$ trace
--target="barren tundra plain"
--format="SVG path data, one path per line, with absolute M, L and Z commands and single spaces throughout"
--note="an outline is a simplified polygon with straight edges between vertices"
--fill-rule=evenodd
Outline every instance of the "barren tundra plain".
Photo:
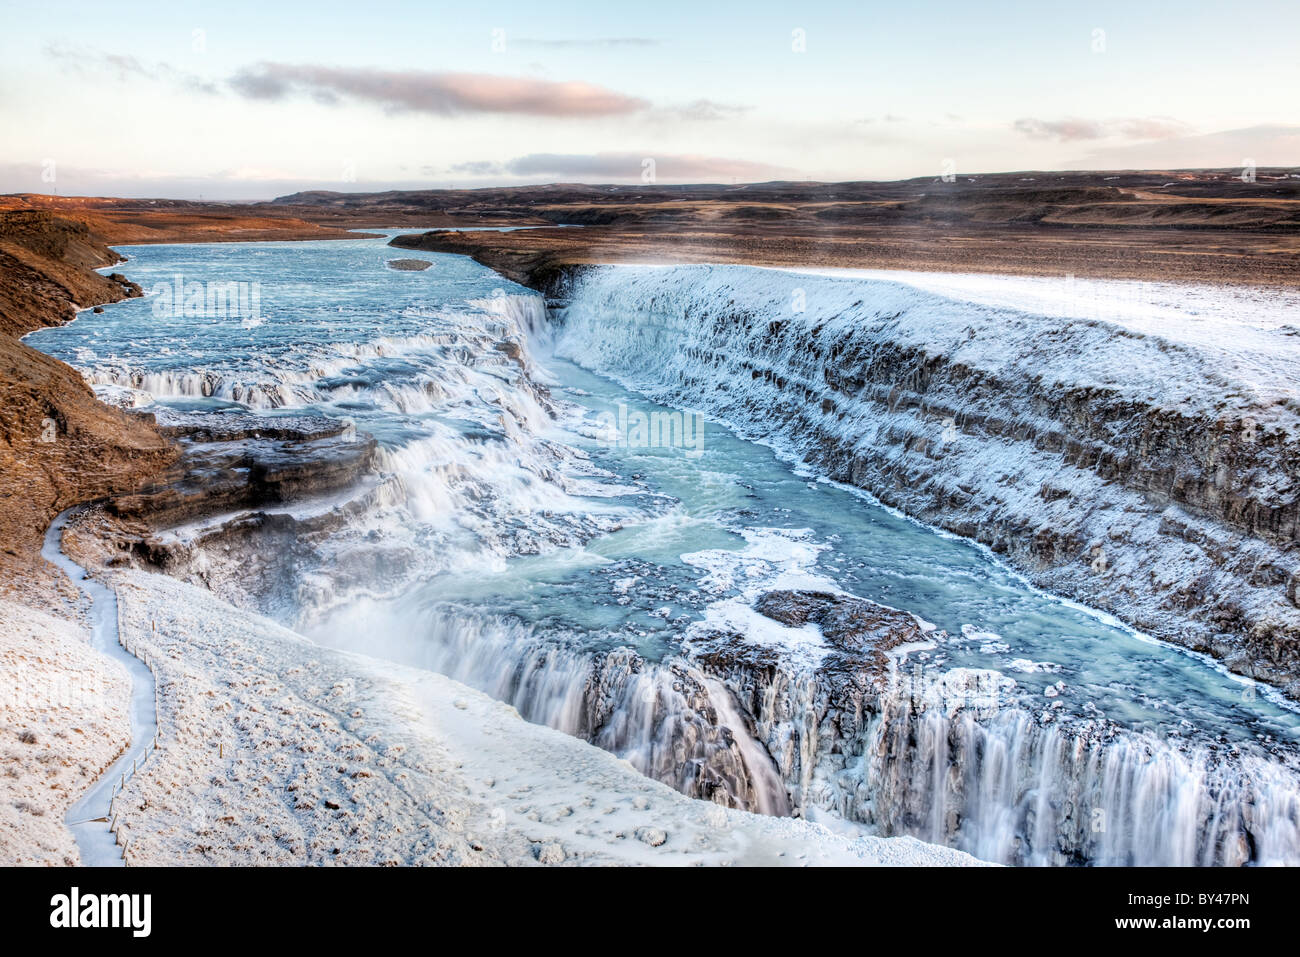
M 851 726 L 890 671 L 890 644 L 919 625 L 828 601 L 800 575 L 760 624 L 827 641 L 833 662 L 809 673 L 820 726 L 801 729 L 757 702 L 793 693 L 756 679 L 774 660 L 748 658 L 714 634 L 694 660 L 738 702 L 738 721 L 768 750 L 798 815 L 758 815 L 741 800 L 700 801 L 583 740 L 523 719 L 516 708 L 439 673 L 313 644 L 245 602 L 236 609 L 218 567 L 170 548 L 177 528 L 204 528 L 227 553 L 256 543 L 255 524 L 322 532 L 304 515 L 365 483 L 375 470 L 374 444 L 312 419 L 284 423 L 279 433 L 235 416 L 216 429 L 104 402 L 79 371 L 19 341 L 21 336 L 144 291 L 115 247 L 193 243 L 339 240 L 395 231 L 393 260 L 429 252 L 463 255 L 544 296 L 574 358 L 596 360 L 652 398 L 684 397 L 755 440 L 789 440 L 793 458 L 907 516 L 979 543 L 1034 585 L 1094 608 L 1244 680 L 1283 710 L 1300 697 L 1300 375 L 1293 372 L 1291 312 L 1300 286 L 1300 171 L 1261 168 L 1252 183 L 1227 170 L 1004 174 L 880 183 L 775 183 L 732 186 L 557 186 L 355 194 L 313 191 L 254 205 L 21 195 L 0 196 L 0 682 L 0 862 L 74 864 L 83 859 L 64 814 L 129 747 L 126 673 L 89 642 L 97 612 L 80 586 L 40 556 L 49 522 L 77 505 L 63 549 L 116 594 L 115 640 L 154 672 L 159 745 L 114 798 L 112 844 L 125 864 L 363 863 L 368 864 L 975 864 L 1013 854 L 969 853 L 908 837 L 876 837 L 826 812 L 866 801 L 808 756 L 872 738 Z M 705 377 L 679 377 L 662 341 L 646 342 L 647 369 L 600 338 L 600 308 L 626 305 L 627 275 L 609 267 L 636 269 L 647 323 L 665 321 L 709 368 L 753 378 L 763 409 L 712 402 Z M 486 350 L 549 410 L 546 378 L 531 367 L 527 328 Z M 758 334 L 743 320 L 780 307 L 797 287 L 832 307 Z M 1248 863 L 1265 825 L 1249 821 L 1214 835 L 1213 863 Z M 1272 809 L 1271 863 L 1299 852 L 1295 799 Z M 724 780 L 746 757 L 728 740 L 702 763 Z M 855 281 L 884 283 L 882 309 L 863 309 Z M 694 703 L 715 717 L 722 705 L 716 686 L 703 684 Z M 256 443 L 251 467 L 222 443 Z M 1084 864 L 1082 844 L 1043 859 Z M 708 265 L 768 268 L 774 276 L 707 270 Z M 709 292 L 702 305 L 679 296 L 685 281 Z M 728 783 L 731 797 L 754 790 L 754 780 Z M 943 696 L 907 708 L 949 709 Z M 978 322 L 951 305 L 977 306 Z

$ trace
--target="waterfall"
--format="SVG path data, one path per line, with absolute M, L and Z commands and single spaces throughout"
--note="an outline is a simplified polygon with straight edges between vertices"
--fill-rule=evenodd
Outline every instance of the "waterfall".
M 1300 779 L 1288 765 L 1265 756 L 1174 744 L 1103 721 L 1049 720 L 1027 709 L 1010 678 L 961 668 L 897 681 L 866 700 L 849 702 L 806 662 L 787 661 L 776 675 L 710 670 L 684 651 L 653 662 L 626 647 L 591 648 L 580 635 L 542 628 L 462 604 L 421 599 L 394 576 L 385 601 L 370 601 L 353 580 L 358 565 L 346 564 L 323 588 L 324 568 L 312 573 L 301 624 L 327 621 L 328 641 L 438 671 L 514 705 L 525 718 L 583 738 L 689 795 L 766 814 L 831 815 L 883 835 L 910 835 L 1007 864 L 1187 865 L 1300 862 Z M 376 465 L 385 478 L 355 536 L 378 527 L 388 548 L 415 528 L 441 530 L 410 548 L 426 558 L 420 574 L 587 540 L 601 525 L 591 517 L 591 471 L 564 446 L 546 439 L 560 407 L 541 385 L 533 350 L 552 347 L 677 404 L 691 401 L 774 430 L 811 419 L 840 428 L 846 400 L 827 413 L 826 354 L 807 347 L 808 331 L 782 334 L 756 313 L 743 320 L 697 290 L 665 292 L 654 270 L 624 273 L 573 299 L 557 333 L 550 329 L 540 296 L 493 296 L 471 302 L 478 318 L 432 337 L 347 346 L 347 362 L 398 356 L 415 363 L 416 375 L 324 383 L 396 416 L 427 416 L 454 407 L 477 424 L 470 436 L 436 418 L 402 442 L 381 447 Z M 887 292 L 879 310 L 886 318 L 901 307 Z M 874 413 L 864 407 L 848 417 L 856 429 Z M 319 375 L 343 376 L 346 365 L 318 366 Z M 493 351 L 501 339 L 521 344 L 516 353 Z M 851 334 L 846 326 L 823 334 L 826 342 Z
M 1194 744 L 1180 748 L 1149 734 L 1129 732 L 1101 722 L 1044 723 L 1008 698 L 1001 707 L 983 710 L 960 707 L 955 713 L 934 684 L 911 688 L 904 686 L 883 696 L 865 743 L 864 788 L 840 789 L 837 809 L 851 819 L 869 822 L 882 834 L 907 834 L 956 847 L 988 860 L 1029 865 L 1193 866 L 1300 863 L 1300 775 L 1291 763 Z
M 752 736 L 729 689 L 679 657 L 654 663 L 624 646 L 598 652 L 582 648 L 578 636 L 542 632 L 516 620 L 489 615 L 461 606 L 408 600 L 379 605 L 359 600 L 331 619 L 328 631 L 314 635 L 327 643 L 367 651 L 446 675 L 513 705 L 525 719 L 580 737 L 628 761 L 637 770 L 692 796 L 765 814 L 786 815 L 791 811 L 786 788 L 766 751 Z M 363 643 L 353 643 L 358 633 L 366 635 Z
M 855 707 L 828 678 L 796 669 L 713 671 L 684 654 L 653 663 L 625 647 L 602 652 L 583 649 L 575 636 L 539 632 L 535 627 L 461 606 L 399 603 L 387 607 L 359 604 L 331 624 L 337 635 L 366 627 L 365 650 L 448 675 L 514 705 L 525 718 L 585 739 L 629 761 L 638 770 L 693 796 L 766 814 L 791 814 L 823 820 L 822 811 L 886 836 L 910 835 L 1004 864 L 1182 866 L 1300 863 L 1300 773 L 1288 762 L 1197 745 L 1179 746 L 1102 721 L 1047 722 L 1026 710 L 1014 695 L 1014 682 L 997 673 L 964 669 L 906 674 Z
M 378 439 L 373 482 L 314 525 L 293 515 L 209 534 L 170 568 L 227 594 L 276 584 L 278 618 L 324 643 L 441 672 L 511 704 L 527 719 L 585 739 L 686 794 L 763 814 L 791 815 L 956 846 L 986 859 L 1024 865 L 1300 863 L 1300 782 L 1282 721 L 1221 733 L 1239 715 L 1208 695 L 1209 726 L 1178 737 L 1156 719 L 1097 709 L 1093 686 L 1069 701 L 1016 667 L 1015 654 L 1054 658 L 1054 648 L 996 652 L 998 635 L 971 630 L 1000 659 L 956 648 L 961 619 L 927 635 L 928 653 L 903 652 L 886 678 L 835 660 L 818 624 L 790 630 L 758 613 L 752 593 L 785 578 L 826 591 L 852 587 L 833 568 L 884 563 L 884 548 L 910 553 L 928 533 L 909 525 L 911 539 L 873 537 L 846 545 L 847 506 L 823 515 L 834 531 L 802 529 L 820 475 L 896 496 L 940 500 L 927 519 L 960 513 L 976 537 L 1001 474 L 1031 489 L 1017 500 L 1045 510 L 1070 496 L 1106 503 L 1110 532 L 1137 512 L 1138 497 L 1081 468 L 1061 479 L 1060 427 L 1032 390 L 1103 346 L 1096 328 L 1069 329 L 1044 353 L 1035 317 L 1011 309 L 973 306 L 883 280 L 842 281 L 731 267 L 618 268 L 584 270 L 552 323 L 541 295 L 485 293 L 495 277 L 476 275 L 473 300 L 452 274 L 443 304 L 408 299 L 399 312 L 362 284 L 347 303 L 319 302 L 302 327 L 271 322 L 232 345 L 228 326 L 205 325 L 202 357 L 185 355 L 187 327 L 162 349 L 132 351 L 82 335 L 101 357 L 83 372 L 96 387 L 174 399 L 185 407 L 235 402 L 274 416 L 300 410 L 349 418 Z M 545 365 L 551 351 L 674 407 L 700 410 L 810 466 L 793 484 L 762 494 L 730 435 L 695 458 L 671 457 L 677 485 L 655 484 L 651 452 L 606 442 L 597 415 Z M 955 573 L 927 583 L 929 601 L 962 587 L 991 604 L 1013 587 L 985 576 L 990 561 L 977 567 L 903 563 L 898 578 Z M 1162 699 L 1198 697 L 1190 660 Z M 726 630 L 740 653 L 708 654 L 708 629 Z M 1055 610 L 1034 605 L 1025 617 L 1060 635 Z M 699 545 L 678 548 L 680 526 L 708 525 Z M 1260 568 L 1284 567 L 1249 545 L 1238 553 Z M 1049 680 L 1075 680 L 1067 647 Z M 1132 346 L 1145 361 L 1165 348 L 1151 336 Z M 714 489 L 707 501 L 689 501 L 705 470 Z M 1016 352 L 997 375 L 986 375 L 1000 352 Z M 660 538 L 635 535 L 666 517 Z M 990 469 L 991 456 L 1010 448 L 1011 459 Z M 1077 653 L 1104 662 L 1096 643 Z

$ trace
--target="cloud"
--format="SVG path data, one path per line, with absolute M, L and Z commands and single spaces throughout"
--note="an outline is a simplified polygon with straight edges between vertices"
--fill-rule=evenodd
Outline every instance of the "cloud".
M 698 99 L 688 104 L 668 111 L 677 119 L 687 121 L 716 121 L 734 117 L 748 111 L 751 107 L 740 105 L 727 104 L 707 99 Z
M 59 164 L 57 168 L 57 183 L 51 184 L 42 177 L 43 167 L 38 162 L 0 163 L 0 192 L 50 193 L 55 187 L 61 196 L 104 196 L 138 198 L 204 199 L 210 201 L 237 201 L 262 200 L 316 186 L 325 188 L 352 189 L 359 188 L 359 184 L 310 180 L 282 170 L 249 167 L 233 168 L 188 175 L 176 174 L 161 170 L 101 168 Z
M 1116 137 L 1137 140 L 1151 140 L 1172 138 L 1190 133 L 1190 128 L 1182 122 L 1167 117 L 1148 117 L 1144 118 L 1122 118 L 1098 121 L 1076 118 L 1069 118 L 1052 121 L 1033 118 L 1023 118 L 1014 122 L 1013 128 L 1018 132 L 1035 139 L 1052 139 L 1062 142 L 1094 140 Z
M 1048 121 L 1030 118 L 1016 120 L 1012 127 L 1018 132 L 1035 139 L 1056 139 L 1062 141 L 1069 141 L 1097 139 L 1105 135 L 1101 124 L 1079 119 L 1070 119 L 1055 121 Z
M 1148 140 L 1167 139 L 1188 135 L 1192 131 L 1188 125 L 1176 120 L 1156 117 L 1157 118 L 1135 118 L 1116 121 L 1115 125 L 1120 135 L 1129 139 Z
M 533 153 L 504 162 L 476 161 L 461 163 L 451 167 L 448 172 L 478 177 L 548 178 L 558 180 L 593 182 L 641 181 L 648 161 L 652 161 L 656 181 L 689 182 L 723 182 L 732 180 L 757 181 L 785 178 L 799 175 L 796 170 L 747 160 L 686 154 L 660 154 L 621 152 L 604 152 L 592 154 Z
M 143 66 L 138 59 L 133 56 L 114 54 L 105 54 L 100 58 L 103 64 L 116 74 L 117 80 L 125 80 L 134 75 L 155 78 L 155 73 Z
M 1086 154 L 1068 161 L 1061 167 L 1067 169 L 1164 169 L 1233 168 L 1243 165 L 1248 158 L 1262 167 L 1294 167 L 1300 164 L 1300 124 L 1262 124 L 1256 126 L 1131 144 L 1095 148 Z
M 740 159 L 694 155 L 615 152 L 591 154 L 531 154 L 503 162 L 483 160 L 458 163 L 448 169 L 422 165 L 410 178 L 365 178 L 355 181 L 318 176 L 304 176 L 285 169 L 250 167 L 214 169 L 201 173 L 181 175 L 159 170 L 58 166 L 57 190 L 62 195 L 109 196 L 147 198 L 202 199 L 209 201 L 258 201 L 310 189 L 361 192 L 533 184 L 558 181 L 641 184 L 646 159 L 653 159 L 657 183 L 721 183 L 803 178 L 797 170 Z M 0 164 L 0 192 L 49 193 L 53 187 L 41 177 L 45 168 L 37 161 Z
M 487 176 L 500 175 L 505 172 L 502 164 L 491 161 L 470 161 L 456 164 L 448 168 L 451 173 L 473 176 Z M 434 167 L 421 167 L 421 171 L 427 175 L 431 175 L 439 172 Z
M 229 82 L 233 90 L 248 99 L 274 101 L 294 95 L 306 95 L 328 105 L 345 98 L 375 104 L 391 112 L 415 112 L 443 115 L 470 113 L 524 114 L 538 116 L 594 117 L 633 113 L 649 107 L 645 100 L 582 82 L 564 82 L 483 74 L 412 71 L 390 71 L 265 62 L 239 72 Z
M 206 94 L 215 94 L 218 90 L 214 83 L 200 76 L 180 70 L 164 62 L 146 63 L 131 55 L 107 53 L 52 43 L 45 47 L 46 55 L 64 63 L 67 68 L 85 76 L 93 72 L 107 72 L 120 82 L 138 79 L 169 83 L 186 90 Z
M 156 78 L 156 71 L 146 66 L 134 56 L 128 55 L 106 53 L 52 42 L 45 45 L 44 52 L 46 56 L 62 62 L 66 68 L 84 75 L 93 69 L 110 72 L 118 81 L 124 81 L 133 77 Z
M 548 39 L 525 37 L 510 41 L 521 46 L 558 49 L 583 48 L 650 47 L 661 45 L 662 40 L 644 37 L 626 36 L 624 37 L 608 37 L 584 39 Z

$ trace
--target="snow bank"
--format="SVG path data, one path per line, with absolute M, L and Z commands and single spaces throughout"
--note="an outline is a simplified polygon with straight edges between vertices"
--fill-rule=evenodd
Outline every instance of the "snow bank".
M 90 649 L 84 629 L 21 605 L 0 600 L 0 766 L 0 864 L 74 865 L 80 863 L 80 855 L 64 817 L 68 809 L 127 746 L 129 682 L 121 666 Z

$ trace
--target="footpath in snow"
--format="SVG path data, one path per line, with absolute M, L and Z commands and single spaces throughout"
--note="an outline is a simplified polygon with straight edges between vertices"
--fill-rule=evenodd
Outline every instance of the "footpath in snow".
M 47 531 L 42 552 L 44 558 L 64 571 L 87 598 L 92 649 L 122 665 L 129 679 L 129 703 L 127 709 L 130 731 L 129 744 L 119 757 L 67 811 L 66 822 L 75 837 L 83 864 L 94 866 L 113 866 L 122 864 L 123 853 L 118 836 L 113 829 L 116 817 L 115 797 L 125 783 L 150 758 L 157 731 L 154 677 L 149 667 L 124 647 L 119 640 L 117 602 L 112 590 L 86 574 L 86 570 L 61 551 L 62 536 L 70 511 L 58 515 Z

